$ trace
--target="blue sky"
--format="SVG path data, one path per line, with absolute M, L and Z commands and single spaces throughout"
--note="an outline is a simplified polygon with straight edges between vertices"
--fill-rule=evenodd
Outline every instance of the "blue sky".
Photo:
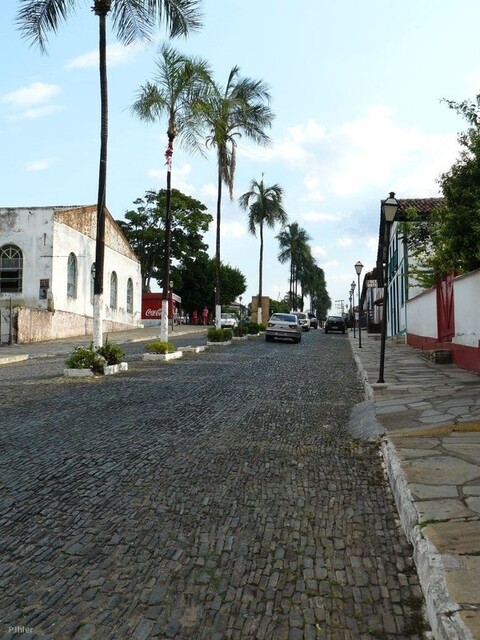
M 248 189 L 252 178 L 280 184 L 285 190 L 285 206 L 291 223 L 296 221 L 309 233 L 314 257 L 324 271 L 331 300 L 348 300 L 351 281 L 356 279 L 354 265 L 359 259 L 368 270 L 375 265 L 381 199 L 393 190 L 399 198 L 439 196 L 437 178 L 453 164 L 458 152 L 456 137 L 467 125 L 440 99 L 473 99 L 480 88 L 480 6 L 477 0 L 342 0 L 305 0 L 297 5 L 289 0 L 204 0 L 204 28 L 193 36 L 172 42 L 178 50 L 203 57 L 211 64 L 217 82 L 224 83 L 231 68 L 237 64 L 243 74 L 269 83 L 275 120 L 270 133 L 273 143 L 269 148 L 254 147 L 246 141 L 240 141 L 233 203 L 224 195 L 222 226 L 222 261 L 242 270 L 247 279 L 247 300 L 258 291 L 258 240 L 247 233 L 246 213 L 238 207 L 238 197 Z M 0 10 L 0 35 L 4 54 L 0 80 L 1 206 L 25 206 L 91 204 L 96 203 L 99 138 L 98 21 L 90 10 L 90 2 L 79 0 L 77 13 L 50 38 L 47 56 L 23 41 L 14 23 L 17 1 L 3 0 Z M 146 190 L 165 187 L 164 154 L 166 122 L 148 126 L 134 119 L 129 109 L 141 84 L 153 78 L 156 56 L 163 33 L 152 46 L 138 45 L 125 49 L 109 34 L 109 152 L 107 206 L 115 218 L 120 218 Z M 175 148 L 172 185 L 200 200 L 215 214 L 216 166 L 213 154 L 204 159 Z M 288 290 L 288 267 L 278 261 L 277 230 L 265 233 L 264 294 L 279 300 Z M 215 239 L 213 227 L 206 238 L 213 256 Z

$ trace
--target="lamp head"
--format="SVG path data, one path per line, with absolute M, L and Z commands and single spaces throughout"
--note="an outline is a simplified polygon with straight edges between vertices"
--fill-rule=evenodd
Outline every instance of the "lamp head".
M 353 266 L 355 266 L 355 270 L 358 276 L 360 275 L 364 265 L 359 261 Z
M 395 197 L 395 193 L 390 191 L 389 197 L 383 203 L 383 211 L 386 222 L 391 223 L 394 221 L 397 211 L 399 207 L 399 204 Z

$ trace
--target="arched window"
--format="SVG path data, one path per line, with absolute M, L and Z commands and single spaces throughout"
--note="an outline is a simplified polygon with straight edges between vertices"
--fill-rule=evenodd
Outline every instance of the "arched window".
M 128 278 L 127 283 L 127 313 L 133 313 L 133 282 L 131 278 Z
M 0 293 L 17 293 L 22 292 L 23 258 L 21 250 L 16 246 L 11 244 L 0 247 Z
M 67 271 L 67 296 L 70 298 L 77 298 L 77 276 L 78 272 L 77 265 L 77 259 L 74 253 L 70 253 L 68 258 Z
M 117 308 L 118 293 L 118 282 L 117 275 L 114 270 L 111 275 L 110 282 L 110 306 L 113 310 Z

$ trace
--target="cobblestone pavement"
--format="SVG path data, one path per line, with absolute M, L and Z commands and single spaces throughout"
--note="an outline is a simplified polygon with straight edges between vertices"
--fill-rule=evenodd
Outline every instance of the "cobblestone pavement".
M 376 444 L 352 440 L 346 426 L 352 405 L 365 399 L 346 336 L 310 331 L 298 345 L 251 339 L 160 365 L 133 360 L 127 374 L 97 379 L 66 379 L 59 376 L 64 360 L 28 361 L 0 368 L 1 531 L 2 638 L 176 640 L 344 640 L 421 638 L 422 596 L 408 544 L 402 533 Z

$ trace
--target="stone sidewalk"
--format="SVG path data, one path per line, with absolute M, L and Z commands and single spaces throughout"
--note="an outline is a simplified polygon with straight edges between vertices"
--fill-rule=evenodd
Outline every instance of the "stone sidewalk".
M 415 550 L 415 561 L 427 604 L 428 616 L 436 640 L 447 640 L 480 638 L 480 375 L 460 369 L 452 364 L 435 364 L 407 345 L 386 341 L 384 384 L 377 384 L 380 358 L 380 338 L 362 332 L 362 349 L 349 331 L 349 339 L 361 374 L 364 379 L 367 401 L 358 407 L 351 418 L 360 437 L 381 438 L 385 462 L 404 530 Z

